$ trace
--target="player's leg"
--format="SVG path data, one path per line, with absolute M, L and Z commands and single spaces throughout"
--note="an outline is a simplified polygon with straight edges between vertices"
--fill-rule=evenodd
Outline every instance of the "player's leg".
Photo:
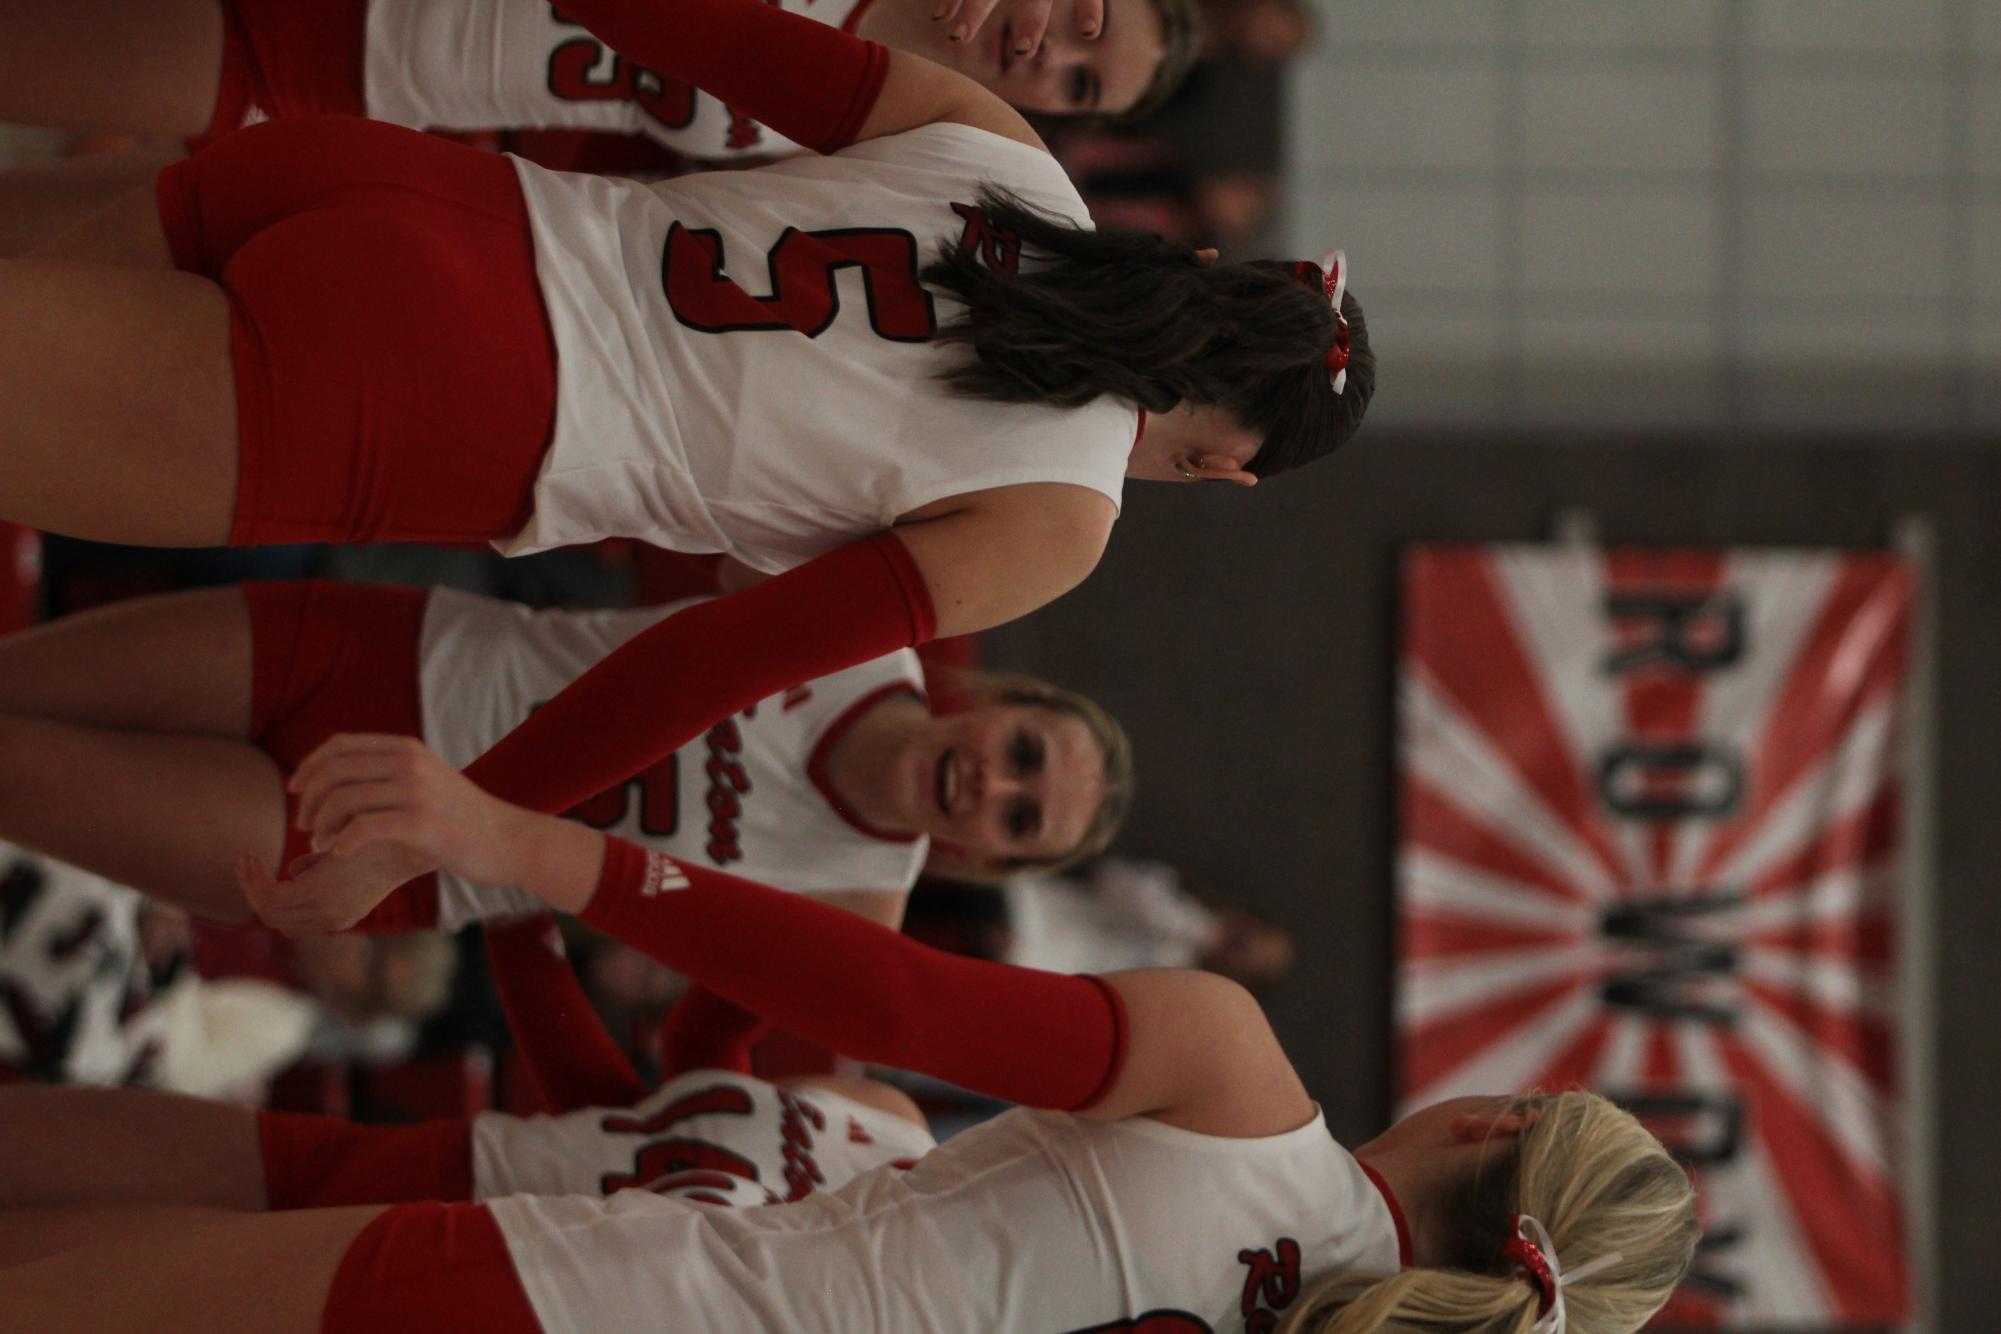
M 256 1111 L 232 1104 L 148 1090 L 22 1085 L 0 1087 L 0 1140 L 9 1147 L 0 1157 L 0 1210 L 64 1206 L 167 1205 L 237 1210 L 263 1210 L 265 1189 Z
M 40 258 L 0 259 L 0 458 L 0 518 L 77 537 L 156 546 L 210 546 L 228 542 L 236 487 L 237 425 L 228 305 L 218 284 L 192 274 Z
M 195 734 L 241 741 L 250 736 L 254 653 L 251 617 L 243 588 L 221 587 L 136 598 L 73 615 L 0 638 L 0 713 L 116 728 Z
M 270 755 L 244 742 L 187 734 L 132 731 L 16 715 L 0 715 L 0 837 L 127 885 L 191 913 L 223 921 L 246 921 L 253 915 L 234 878 L 235 859 L 246 850 L 276 862 L 283 859 L 287 815 L 282 774 Z
M 320 1334 L 338 1271 L 356 1239 L 382 1211 L 364 1208 L 251 1215 L 187 1210 L 166 1227 L 158 1210 L 139 1211 L 128 1234 L 7 1269 L 0 1283 L 0 1328 L 11 1330 L 144 1330 L 151 1334 Z
M 112 130 L 186 137 L 204 132 L 214 116 L 224 48 L 224 12 L 217 0 L 0 0 L 0 121 L 75 130 Z
M 282 776 L 271 758 L 250 742 L 254 663 L 251 622 L 243 590 L 224 587 L 135 599 L 0 638 L 0 835 L 208 916 L 239 921 L 248 915 L 233 875 L 234 858 L 243 850 L 282 857 L 285 814 Z
M 0 1270 L 106 1242 L 135 1238 L 149 1232 L 211 1222 L 215 1211 L 200 1207 L 145 1205 L 106 1205 L 101 1204 L 0 1208 Z
M 159 145 L 150 145 L 121 151 L 22 165 L 0 172 L 0 258 L 17 257 L 68 234 L 110 207 L 147 188 L 162 166 L 180 156 L 175 149 Z

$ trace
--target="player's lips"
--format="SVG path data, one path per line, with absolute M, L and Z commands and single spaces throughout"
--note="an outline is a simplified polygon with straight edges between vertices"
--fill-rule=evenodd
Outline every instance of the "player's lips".
M 952 765 L 953 751 L 949 748 L 940 754 L 936 767 L 934 780 L 935 798 L 941 813 L 949 817 L 952 813 L 951 804 L 953 792 L 955 772 Z

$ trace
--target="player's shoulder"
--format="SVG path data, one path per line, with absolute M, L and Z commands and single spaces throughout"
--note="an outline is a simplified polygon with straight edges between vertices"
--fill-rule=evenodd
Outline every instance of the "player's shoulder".
M 884 163 L 908 169 L 934 172 L 957 183 L 999 185 L 1063 216 L 1088 216 L 1077 191 L 1056 159 L 1045 149 L 976 125 L 953 121 L 938 121 L 851 145 L 835 156 L 847 161 Z

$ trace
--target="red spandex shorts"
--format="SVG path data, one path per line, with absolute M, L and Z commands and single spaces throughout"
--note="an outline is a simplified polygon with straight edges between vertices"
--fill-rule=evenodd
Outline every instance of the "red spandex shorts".
M 541 1327 L 526 1296 L 498 1226 L 483 1205 L 428 1203 L 393 1205 L 368 1224 L 351 1243 L 334 1276 L 321 1321 L 322 1334 L 384 1334 L 388 1331 L 476 1330 L 484 1334 L 540 1334 Z
M 253 109 L 264 117 L 307 115 L 365 116 L 364 58 L 369 0 L 222 0 L 224 49 L 215 110 L 209 129 L 189 145 L 197 149 L 242 126 Z
M 280 1210 L 429 1201 L 468 1201 L 472 1193 L 472 1123 L 468 1120 L 435 1120 L 407 1125 L 360 1125 L 336 1117 L 265 1110 L 256 1114 L 265 1177 L 266 1209 Z
M 160 173 L 156 196 L 176 267 L 217 281 L 228 298 L 240 461 L 231 544 L 402 541 L 477 543 L 510 535 L 524 524 L 555 417 L 555 349 L 536 278 L 530 225 L 514 168 L 503 158 L 394 126 L 344 117 L 271 121 L 234 133 Z
M 327 738 L 339 732 L 373 732 L 423 736 L 419 678 L 421 634 L 428 594 L 421 590 L 319 581 L 271 581 L 244 585 L 253 642 L 253 687 L 250 741 L 264 749 L 287 775 Z M 356 926 L 358 930 L 383 932 L 432 928 L 437 922 L 437 884 L 433 875 L 396 890 Z M 285 864 L 310 850 L 306 835 L 291 825 L 297 802 L 288 793 Z

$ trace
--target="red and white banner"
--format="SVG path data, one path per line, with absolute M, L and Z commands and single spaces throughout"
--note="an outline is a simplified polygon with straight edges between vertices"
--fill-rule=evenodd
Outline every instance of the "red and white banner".
M 1902 1202 L 1894 934 L 1898 886 L 1901 727 L 1915 580 L 1900 557 L 1827 551 L 1664 550 L 1513 545 L 1416 547 L 1404 562 L 1400 677 L 1398 1095 L 1404 1110 L 1462 1094 L 1588 1086 L 1631 1106 L 1696 1169 L 1707 1232 L 1695 1275 L 1666 1313 L 1675 1324 L 1793 1328 L 1897 1325 L 1912 1311 Z

